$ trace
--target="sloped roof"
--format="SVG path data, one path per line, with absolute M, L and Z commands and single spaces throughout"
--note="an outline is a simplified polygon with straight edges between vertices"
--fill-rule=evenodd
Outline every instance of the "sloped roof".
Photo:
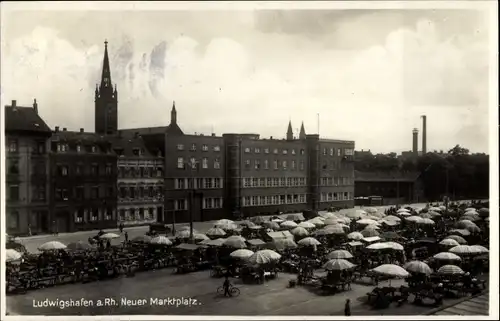
M 155 153 L 148 149 L 142 137 L 131 137 L 107 136 L 107 138 L 110 142 L 112 146 L 113 150 L 119 149 L 122 150 L 122 154 L 126 157 L 134 157 L 134 149 L 138 149 L 142 150 L 142 157 L 156 157 Z
M 34 108 L 30 107 L 17 107 L 5 106 L 5 132 L 17 132 L 36 133 L 50 136 L 51 130 L 45 122 L 36 112 Z

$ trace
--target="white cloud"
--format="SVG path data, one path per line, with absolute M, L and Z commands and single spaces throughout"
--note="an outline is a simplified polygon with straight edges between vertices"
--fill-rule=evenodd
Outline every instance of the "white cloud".
M 169 26 L 168 19 L 162 24 L 156 20 L 147 45 L 133 34 L 134 25 L 127 25 L 127 34 L 109 38 L 113 81 L 118 84 L 120 127 L 155 126 L 167 124 L 172 100 L 176 101 L 179 123 L 187 132 L 208 132 L 213 125 L 217 133 L 245 131 L 257 132 L 265 136 L 284 136 L 289 117 L 297 129 L 303 119 L 308 132 L 316 132 L 316 114 L 321 113 L 321 134 L 327 137 L 356 140 L 357 147 L 381 151 L 407 150 L 411 148 L 411 129 L 420 126 L 419 116 L 424 113 L 429 117 L 429 149 L 447 149 L 458 143 L 472 150 L 487 151 L 487 114 L 479 112 L 486 110 L 487 78 L 484 73 L 488 69 L 486 37 L 479 36 L 441 34 L 438 24 L 430 19 L 421 19 L 413 26 L 403 26 L 390 32 L 383 43 L 349 51 L 336 49 L 330 45 L 325 47 L 321 41 L 297 35 L 261 32 L 252 28 L 254 21 L 247 13 L 239 26 L 237 19 L 209 19 L 204 12 L 203 21 L 212 21 L 213 25 L 199 37 L 194 30 L 204 29 L 192 27 L 190 32 L 174 35 L 160 32 Z M 6 41 L 2 53 L 5 64 L 2 69 L 3 91 L 8 99 L 17 99 L 20 104 L 28 104 L 36 96 L 44 118 L 52 126 L 93 128 L 93 84 L 98 81 L 103 49 L 98 38 L 93 45 L 77 44 L 56 30 L 41 25 L 30 32 Z M 162 41 L 166 41 L 166 54 L 161 68 L 151 72 L 151 52 Z M 361 16 L 355 20 L 367 32 Z M 140 35 L 146 34 L 147 27 L 141 26 Z M 230 30 L 226 36 L 212 33 Z M 191 21 L 196 21 L 198 16 L 193 12 Z M 338 30 L 349 31 L 340 24 Z M 91 26 L 90 17 L 83 20 Z M 471 26 L 483 30 L 485 26 Z M 345 35 L 337 41 L 350 38 Z M 219 13 L 219 18 L 229 16 Z

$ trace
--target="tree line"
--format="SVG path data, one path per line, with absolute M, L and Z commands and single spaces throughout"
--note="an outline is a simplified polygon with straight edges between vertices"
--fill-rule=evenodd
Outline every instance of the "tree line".
M 489 198 L 489 155 L 482 153 L 470 153 L 468 149 L 457 145 L 447 152 L 439 151 L 429 152 L 423 155 L 403 157 L 399 156 L 395 153 L 384 154 L 358 153 L 355 158 L 355 168 L 358 171 L 369 172 L 405 172 L 418 173 L 424 188 L 424 192 L 427 199 L 440 199 L 446 195 L 453 199 Z

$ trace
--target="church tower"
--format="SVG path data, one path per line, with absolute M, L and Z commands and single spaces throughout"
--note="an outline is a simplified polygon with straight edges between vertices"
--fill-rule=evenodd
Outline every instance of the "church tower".
M 304 123 L 302 122 L 300 130 L 299 139 L 302 140 L 306 139 L 306 134 L 305 130 Z
M 286 137 L 286 140 L 290 141 L 294 139 L 292 126 L 291 121 L 290 119 L 288 126 Z
M 117 109 L 118 105 L 116 84 L 114 88 L 111 79 L 111 74 L 108 54 L 107 41 L 104 41 L 105 47 L 102 71 L 101 82 L 96 86 L 95 95 L 95 132 L 102 135 L 113 135 L 117 133 L 118 129 L 118 111 Z

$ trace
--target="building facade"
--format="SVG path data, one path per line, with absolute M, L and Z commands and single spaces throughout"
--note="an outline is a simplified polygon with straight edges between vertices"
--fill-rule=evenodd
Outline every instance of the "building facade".
M 5 186 L 6 192 L 6 232 L 10 235 L 21 235 L 47 233 L 50 229 L 49 204 L 49 181 L 48 176 L 49 168 L 48 153 L 51 130 L 38 114 L 38 105 L 35 99 L 32 107 L 20 107 L 14 99 L 10 106 L 5 106 L 5 124 L 6 182 Z
M 103 136 L 93 133 L 84 132 L 83 128 L 78 132 L 68 131 L 64 128 L 55 127 L 51 139 L 50 170 L 50 197 L 51 229 L 55 232 L 71 232 L 85 230 L 112 228 L 117 227 L 116 198 L 117 170 L 117 158 L 111 147 L 111 143 Z
M 157 221 L 158 217 L 163 215 L 164 201 L 164 192 L 163 187 L 164 175 L 163 171 L 164 167 L 164 160 L 160 151 L 155 152 L 148 149 L 139 135 L 134 134 L 134 136 L 126 137 L 121 134 L 119 136 L 107 138 L 111 141 L 113 150 L 117 157 L 117 223 L 125 226 L 142 225 L 152 223 Z

